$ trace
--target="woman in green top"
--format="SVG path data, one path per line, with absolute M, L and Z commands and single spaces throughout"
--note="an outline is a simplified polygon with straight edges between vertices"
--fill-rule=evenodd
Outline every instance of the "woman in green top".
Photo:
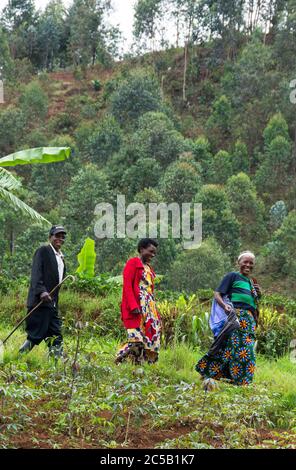
M 240 324 L 240 328 L 234 330 L 222 345 L 220 350 L 213 356 L 207 354 L 196 364 L 196 370 L 201 374 L 204 379 L 211 379 L 218 380 L 223 378 L 228 379 L 234 384 L 239 385 L 247 385 L 252 382 L 255 370 L 256 363 L 254 347 L 255 343 L 255 334 L 257 319 L 257 303 L 258 299 L 261 295 L 261 290 L 256 280 L 251 278 L 251 274 L 255 263 L 255 257 L 253 253 L 249 252 L 243 252 L 238 258 L 238 262 L 240 271 L 228 273 L 223 279 L 220 285 L 215 292 L 215 298 L 221 307 L 225 310 L 226 314 L 231 312 L 232 308 L 230 305 L 224 302 L 223 297 L 228 296 L 234 308 Z

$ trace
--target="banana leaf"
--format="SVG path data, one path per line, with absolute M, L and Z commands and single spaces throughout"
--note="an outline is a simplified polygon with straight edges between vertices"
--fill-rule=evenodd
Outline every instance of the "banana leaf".
M 79 267 L 76 271 L 76 273 L 84 277 L 89 278 L 93 278 L 95 273 L 95 259 L 96 261 L 95 243 L 93 239 L 87 238 L 82 249 L 77 257 L 79 263 Z
M 49 226 L 52 224 L 32 208 L 26 204 L 13 194 L 11 192 L 0 186 L 0 199 L 4 200 L 6 202 L 13 208 L 20 211 L 21 212 L 25 215 L 29 215 L 32 220 L 43 226 Z
M 1 158 L 0 159 L 0 167 L 9 167 L 19 165 L 29 164 L 48 163 L 57 162 L 62 161 L 70 157 L 71 153 L 71 149 L 68 147 L 42 147 L 38 148 L 30 149 L 20 151 Z
M 21 183 L 9 172 L 5 169 L 0 167 L 0 187 L 9 191 L 17 190 L 21 187 Z

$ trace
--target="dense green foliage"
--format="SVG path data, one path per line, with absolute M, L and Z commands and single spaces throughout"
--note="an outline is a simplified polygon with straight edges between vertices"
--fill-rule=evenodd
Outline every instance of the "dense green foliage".
M 168 279 L 157 279 L 156 294 L 157 306 L 162 318 L 163 326 L 163 340 L 166 345 L 176 344 L 182 342 L 190 346 L 196 346 L 205 349 L 209 347 L 213 339 L 209 324 L 209 317 L 213 293 L 213 289 L 194 289 L 194 285 L 200 282 L 207 287 L 211 285 L 215 287 L 223 273 L 224 261 L 217 244 L 214 240 L 209 239 L 195 254 L 192 265 L 201 268 L 188 270 L 189 281 L 185 276 L 188 265 L 188 260 L 185 253 L 180 259 L 172 264 Z M 124 331 L 120 317 L 120 306 L 122 291 L 122 277 L 103 274 L 94 277 L 86 276 L 88 270 L 84 269 L 85 274 L 81 274 L 74 283 L 66 283 L 61 293 L 60 300 L 60 309 L 64 324 L 65 332 L 70 334 L 75 322 L 80 320 L 88 323 L 94 335 L 124 339 Z M 277 295 L 265 295 L 261 301 L 258 332 L 257 331 L 258 342 L 257 351 L 268 357 L 280 357 L 288 353 L 290 348 L 290 342 L 296 337 L 296 302 L 286 297 Z M 15 286 L 14 281 L 0 276 L 0 324 L 10 325 L 15 323 L 23 317 L 28 285 L 28 280 L 24 278 L 19 280 L 19 286 Z M 216 270 L 211 272 L 210 267 L 213 263 L 213 257 L 216 264 Z M 85 258 L 80 260 L 80 267 L 84 268 Z M 94 260 L 88 257 L 89 264 L 93 266 Z M 182 273 L 180 277 L 176 276 L 176 272 Z M 91 257 L 93 257 L 93 249 L 91 245 Z M 195 294 L 188 294 L 191 290 Z
M 113 0 L 73 0 L 67 9 L 61 1 L 51 0 L 43 12 L 35 9 L 33 0 L 12 0 L 3 10 L 0 20 L 0 70 L 4 83 L 5 104 L 0 104 L 0 156 L 36 147 L 71 147 L 72 157 L 59 163 L 16 167 L 10 174 L 0 173 L 3 185 L 12 185 L 18 197 L 52 223 L 63 223 L 68 231 L 63 250 L 69 272 L 75 273 L 80 252 L 80 273 L 74 285 L 64 285 L 60 298 L 60 310 L 64 326 L 66 357 L 56 365 L 46 361 L 44 344 L 25 357 L 16 356 L 25 332 L 19 330 L 7 345 L 0 373 L 0 447 L 82 447 L 231 448 L 295 448 L 295 365 L 291 359 L 291 340 L 296 338 L 295 262 L 296 220 L 296 178 L 295 103 L 296 0 L 237 0 L 136 0 L 134 7 L 134 46 L 122 56 L 120 31 L 108 22 Z M 115 351 L 126 335 L 120 320 L 121 272 L 128 257 L 137 255 L 135 239 L 95 239 L 96 205 L 103 202 L 115 205 L 121 193 L 132 203 L 203 203 L 203 244 L 193 251 L 184 249 L 182 235 L 159 240 L 158 256 L 152 261 L 157 272 L 156 301 L 163 320 L 162 347 L 159 363 L 151 367 L 114 366 Z M 258 369 L 251 387 L 235 388 L 223 382 L 214 394 L 204 394 L 193 366 L 213 340 L 208 322 L 213 291 L 225 273 L 234 268 L 238 252 L 250 248 L 258 255 L 256 276 L 264 288 L 257 333 Z M 23 317 L 33 252 L 48 238 L 47 230 L 29 221 L 1 199 L 0 204 L 0 331 L 2 340 L 16 322 Z M 87 237 L 91 237 L 91 264 L 82 248 Z
M 67 10 L 60 2 L 51 1 L 44 11 L 36 11 L 33 2 L 12 2 L 3 11 L 0 32 L 1 64 L 4 79 L 6 103 L 0 107 L 0 150 L 3 155 L 25 148 L 50 145 L 70 146 L 74 153 L 69 161 L 45 167 L 20 168 L 15 170 L 23 184 L 23 198 L 47 219 L 67 226 L 69 236 L 64 249 L 70 270 L 75 268 L 75 261 L 86 236 L 94 238 L 95 206 L 101 202 L 116 203 L 117 194 L 125 194 L 127 203 L 140 202 L 198 202 L 203 204 L 203 233 L 205 254 L 209 236 L 218 243 L 211 254 L 218 264 L 210 270 L 205 265 L 187 290 L 213 286 L 227 269 L 232 269 L 239 250 L 250 248 L 259 256 L 258 276 L 266 287 L 289 291 L 296 275 L 293 258 L 295 194 L 295 106 L 290 100 L 290 81 L 295 78 L 293 39 L 295 34 L 295 6 L 293 2 L 263 1 L 256 15 L 249 1 L 233 2 L 197 2 L 189 0 L 153 1 L 139 0 L 135 5 L 134 34 L 138 50 L 121 62 L 113 60 L 118 56 L 118 31 L 107 24 L 106 18 L 111 11 L 112 2 L 74 0 Z M 33 250 L 47 239 L 47 234 L 13 216 L 1 202 L 1 234 L 0 255 L 2 270 L 12 276 L 28 275 Z M 116 238 L 112 240 L 96 240 L 97 271 L 119 274 L 127 257 L 135 254 L 135 242 Z M 178 269 L 192 256 L 185 253 L 180 238 L 161 243 L 157 268 L 172 283 L 172 270 Z M 170 39 L 160 34 L 167 20 L 175 32 Z

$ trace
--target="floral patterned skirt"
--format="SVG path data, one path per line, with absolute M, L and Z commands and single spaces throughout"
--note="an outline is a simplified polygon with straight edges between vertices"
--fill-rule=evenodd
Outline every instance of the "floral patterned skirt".
M 207 354 L 199 360 L 196 366 L 196 370 L 205 378 L 211 378 L 215 380 L 227 379 L 232 383 L 236 385 L 247 385 L 252 382 L 256 366 L 256 361 L 254 348 L 255 342 L 255 334 L 256 324 L 251 311 L 237 309 L 236 313 L 240 323 L 240 328 L 232 332 L 230 336 L 215 356 L 210 356 Z
M 160 348 L 161 326 L 161 322 L 155 307 L 155 304 L 150 301 L 150 308 L 145 311 L 142 315 L 141 323 L 139 328 L 127 329 L 128 341 L 120 347 L 116 357 L 116 363 L 120 363 L 129 358 L 134 364 L 140 364 L 145 361 L 151 364 L 157 362 Z

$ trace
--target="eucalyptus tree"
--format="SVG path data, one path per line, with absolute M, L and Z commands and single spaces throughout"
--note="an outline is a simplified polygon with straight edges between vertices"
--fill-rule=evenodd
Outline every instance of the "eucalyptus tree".
M 25 23 L 25 24 L 29 25 L 32 21 L 36 12 L 35 11 L 35 4 L 34 0 L 8 0 L 6 7 L 3 9 L 1 22 L 5 27 L 9 31 L 15 31 Z
M 147 40 L 151 42 L 151 48 L 154 53 L 155 50 L 157 33 L 161 32 L 161 27 L 163 23 L 164 10 L 163 8 L 164 4 L 164 0 L 137 0 L 134 9 L 134 36 L 136 40 Z M 145 48 L 150 48 L 146 43 Z
M 65 59 L 67 43 L 69 32 L 67 31 L 65 17 L 66 19 L 66 10 L 62 2 L 58 0 L 51 0 L 43 12 L 40 16 L 37 27 L 37 55 L 36 59 L 38 67 L 52 70 L 55 64 L 62 64 Z
M 8 40 L 8 36 L 2 27 L 0 25 L 0 80 L 4 77 L 9 77 L 12 71 L 13 64 L 10 52 Z
M 211 185 L 204 185 L 197 194 L 194 201 L 203 205 L 203 238 L 214 237 L 219 243 L 223 247 L 223 251 L 230 255 L 233 259 L 236 257 L 240 247 L 241 242 L 240 235 L 240 224 L 232 210 L 226 191 L 221 185 Z M 234 238 L 233 234 L 237 234 Z
M 274 202 L 288 193 L 286 192 L 295 185 L 295 168 L 292 142 L 289 135 L 288 125 L 283 116 L 279 113 L 271 118 L 263 133 L 264 139 L 264 151 L 263 160 L 256 174 L 256 180 L 257 186 L 262 191 L 266 191 L 265 198 Z
M 177 20 L 177 42 L 179 42 L 180 30 L 183 31 L 184 43 L 184 58 L 183 77 L 182 96 L 184 103 L 186 100 L 187 72 L 188 68 L 188 64 L 189 48 L 190 44 L 193 40 L 193 32 L 195 39 L 198 37 L 199 23 L 200 0 L 172 0 L 173 7 L 172 14 Z
M 74 0 L 68 11 L 67 23 L 70 31 L 69 44 L 69 49 L 74 65 L 80 65 L 84 67 L 91 63 L 93 66 L 96 61 L 104 59 L 104 55 L 108 55 L 108 47 L 114 52 L 115 47 L 114 44 L 109 44 L 110 41 L 114 43 L 118 40 L 117 28 L 112 27 L 107 25 L 106 19 L 112 9 L 112 4 L 111 0 Z
M 265 209 L 263 201 L 258 197 L 254 183 L 251 180 L 249 176 L 242 172 L 229 178 L 226 185 L 226 191 L 232 212 L 233 212 L 240 224 L 240 235 L 245 243 L 260 242 L 266 241 L 267 233 L 265 219 Z
M 202 13 L 203 21 L 202 19 L 203 26 L 213 38 L 217 36 L 224 37 L 228 34 L 233 34 L 234 31 L 240 30 L 244 23 L 243 11 L 245 0 L 200 0 L 200 6 Z
M 275 38 L 274 51 L 277 61 L 280 65 L 281 70 L 287 71 L 288 73 L 295 70 L 296 41 L 296 0 L 289 0 L 285 2 L 285 7 L 280 15 L 280 23 L 277 28 Z
M 216 288 L 220 280 L 231 265 L 229 258 L 225 251 L 213 237 L 208 237 L 203 240 L 202 244 L 199 248 L 192 250 L 185 250 L 179 253 L 172 265 L 167 276 L 167 285 L 169 289 L 181 292 L 182 291 L 189 293 L 196 292 L 197 289 L 203 289 Z
M 199 14 L 200 18 L 200 23 L 204 37 L 213 41 L 213 47 L 212 54 L 214 62 L 218 65 L 223 63 L 227 59 L 233 59 L 237 54 L 243 39 L 244 21 L 244 4 L 245 0 L 200 0 L 200 10 Z
M 21 59 L 31 55 L 33 46 L 32 41 L 34 43 L 36 22 L 38 21 L 38 14 L 35 9 L 35 4 L 33 0 L 9 0 L 6 6 L 3 10 L 1 18 L 1 24 L 8 34 L 10 50 L 13 58 L 19 58 Z
M 282 13 L 285 7 L 288 2 L 285 0 L 244 0 L 244 11 L 245 23 L 246 31 L 251 34 L 254 30 L 260 26 L 265 33 L 265 38 L 269 31 L 277 27 Z

